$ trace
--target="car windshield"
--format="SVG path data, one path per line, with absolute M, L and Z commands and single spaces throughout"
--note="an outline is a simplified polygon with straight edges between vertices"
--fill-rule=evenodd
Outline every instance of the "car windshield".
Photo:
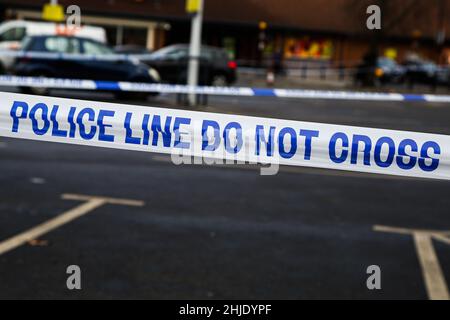
M 79 43 L 78 39 L 66 37 L 50 37 L 45 39 L 44 44 L 45 51 L 63 53 L 76 54 L 80 53 Z
M 165 47 L 158 50 L 153 53 L 152 56 L 156 57 L 171 56 L 181 55 L 182 53 L 186 53 L 189 51 L 188 50 L 187 46 L 167 46 L 169 47 Z
M 172 46 L 164 47 L 152 53 L 152 56 L 155 58 L 169 57 L 176 58 L 187 57 L 189 54 L 189 50 L 188 46 L 180 45 L 174 45 Z M 222 50 L 218 50 L 218 49 L 206 46 L 202 46 L 200 55 L 204 59 L 212 60 L 213 59 L 220 59 L 227 60 L 228 56 L 226 52 Z
M 80 46 L 79 39 L 71 37 L 65 37 L 53 36 L 51 37 L 33 37 L 25 38 L 22 43 L 22 47 L 24 51 L 46 52 L 57 53 L 80 54 Z
M 31 42 L 32 38 L 30 37 L 25 37 L 21 42 L 21 43 L 20 47 L 24 49 L 25 51 L 28 48 Z
M 432 69 L 437 68 L 437 66 L 434 62 L 425 60 L 423 63 L 423 66 L 426 68 Z
M 379 65 L 382 67 L 389 67 L 391 68 L 397 66 L 397 64 L 393 59 L 385 58 L 380 58 L 378 61 Z
M 0 34 L 0 41 L 20 41 L 24 38 L 26 33 L 26 29 L 23 27 L 14 27 L 16 28 L 12 28 Z
M 22 42 L 22 48 L 27 51 L 48 52 L 72 54 L 102 55 L 116 54 L 116 53 L 109 47 L 101 43 L 88 39 L 74 37 L 54 36 L 49 37 L 26 37 Z
M 83 43 L 83 47 L 84 51 L 82 51 L 86 54 L 93 55 L 106 55 L 113 54 L 115 53 L 112 48 L 110 48 L 107 46 L 98 42 L 93 41 L 89 40 L 84 40 Z

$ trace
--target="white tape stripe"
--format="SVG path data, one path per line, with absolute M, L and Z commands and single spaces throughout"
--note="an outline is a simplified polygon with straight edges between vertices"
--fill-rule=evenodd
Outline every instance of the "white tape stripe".
M 78 89 L 95 90 L 97 87 L 95 81 L 89 80 L 64 79 L 60 78 L 29 77 L 12 76 L 0 76 L 0 86 L 19 86 L 42 87 L 54 88 L 67 89 Z
M 254 92 L 251 88 L 239 87 L 218 87 L 206 86 L 192 87 L 185 85 L 154 84 L 142 83 L 122 82 L 118 83 L 119 88 L 123 91 L 150 92 L 171 93 L 185 93 L 183 94 L 192 93 L 200 94 L 219 95 L 226 95 L 249 96 L 254 96 Z
M 93 54 L 74 54 L 51 52 L 25 51 L 20 51 L 0 50 L 0 57 L 21 58 L 31 58 L 40 59 L 57 60 L 61 59 L 66 60 L 73 60 L 96 61 L 118 61 L 131 60 L 129 61 L 138 60 L 144 60 L 149 58 L 151 54 L 114 54 L 116 53 L 99 55 Z
M 450 103 L 450 95 L 433 95 L 427 94 L 423 96 L 426 101 L 432 102 L 449 103 Z
M 0 135 L 28 139 L 170 154 L 175 154 L 174 161 L 180 160 L 180 155 L 189 156 L 239 161 L 312 167 L 450 180 L 450 136 L 444 135 L 367 128 L 265 118 L 126 105 L 79 100 L 5 93 L 0 93 L 2 103 L 0 115 Z
M 192 87 L 185 85 L 155 84 L 149 83 L 123 82 L 73 79 L 17 76 L 4 75 L 0 77 L 0 86 L 44 87 L 58 89 L 102 90 L 115 91 L 148 92 L 171 93 L 189 94 L 187 93 L 214 95 L 239 96 L 269 96 L 283 98 L 318 99 L 350 100 L 371 101 L 424 101 L 440 103 L 450 103 L 450 95 L 425 95 L 390 93 L 362 92 L 313 90 L 287 89 L 254 88 L 246 87 L 224 87 L 202 86 Z
M 361 100 L 389 101 L 400 101 L 404 100 L 404 96 L 400 94 L 390 93 L 381 93 L 359 92 L 335 91 L 308 90 L 283 89 L 274 89 L 276 96 L 281 97 L 295 97 L 329 99 Z

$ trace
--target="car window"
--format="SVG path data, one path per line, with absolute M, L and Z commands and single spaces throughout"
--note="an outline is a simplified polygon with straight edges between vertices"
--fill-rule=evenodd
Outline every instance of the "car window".
M 170 58 L 175 59 L 185 57 L 189 56 L 188 55 L 188 47 L 186 46 L 181 46 L 175 45 L 177 46 L 170 46 L 162 48 L 152 53 L 153 58 Z
M 201 58 L 209 60 L 213 60 L 215 58 L 214 55 L 214 51 L 210 49 L 208 49 L 202 48 L 201 51 L 201 55 L 200 53 Z
M 183 58 L 188 56 L 188 52 L 187 48 L 175 48 L 172 50 L 167 52 L 166 55 L 166 56 L 171 58 L 178 59 Z
M 381 67 L 395 67 L 397 64 L 394 60 L 387 58 L 379 58 L 378 62 Z
M 427 67 L 433 68 L 437 67 L 435 63 L 431 61 L 425 61 L 424 60 L 423 65 Z
M 32 42 L 32 38 L 30 37 L 25 37 L 21 42 L 21 48 L 23 48 L 25 50 L 29 50 L 30 47 Z
M 227 52 L 223 50 L 218 50 L 217 53 L 217 59 L 224 60 L 228 60 L 229 58 L 229 56 Z
M 45 39 L 44 43 L 44 47 L 45 51 L 61 53 L 76 54 L 80 53 L 80 47 L 78 39 L 65 37 L 49 37 Z
M 0 41 L 21 41 L 25 36 L 25 28 L 23 27 L 15 27 L 17 28 L 12 28 L 8 30 L 7 30 L 1 34 L 0 35 Z
M 95 55 L 112 54 L 113 50 L 110 48 L 102 44 L 93 41 L 85 40 L 83 41 L 83 45 L 84 53 L 86 54 Z
M 215 50 L 214 55 L 214 59 L 222 61 L 228 61 L 229 59 L 229 57 L 227 52 L 223 50 Z
M 155 57 L 163 57 L 167 55 L 173 53 L 171 52 L 175 52 L 181 48 L 178 46 L 168 46 L 155 51 L 152 55 Z

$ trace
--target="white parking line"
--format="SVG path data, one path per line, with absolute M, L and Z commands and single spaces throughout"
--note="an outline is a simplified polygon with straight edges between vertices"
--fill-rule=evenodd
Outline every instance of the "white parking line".
M 417 254 L 420 264 L 429 299 L 434 300 L 450 300 L 450 296 L 443 273 L 433 246 L 432 238 L 450 245 L 450 231 L 425 230 L 419 229 L 409 229 L 375 225 L 374 227 L 374 231 L 394 233 L 409 235 L 413 237 Z
M 74 200 L 85 201 L 85 203 L 79 205 L 74 208 L 62 213 L 58 216 L 17 235 L 10 238 L 0 243 L 0 255 L 1 255 L 43 235 L 76 219 L 105 204 L 127 205 L 132 206 L 143 206 L 144 202 L 142 201 L 94 196 L 71 194 L 63 194 L 61 199 L 70 200 Z
M 47 181 L 43 178 L 37 177 L 32 177 L 31 179 L 30 177 L 30 182 L 34 184 L 45 184 L 46 182 Z

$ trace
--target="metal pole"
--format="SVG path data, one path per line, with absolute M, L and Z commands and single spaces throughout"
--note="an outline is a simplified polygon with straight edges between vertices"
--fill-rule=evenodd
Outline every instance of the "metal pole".
M 192 89 L 197 86 L 198 82 L 199 64 L 200 53 L 201 39 L 201 33 L 203 13 L 203 0 L 199 0 L 199 8 L 192 18 L 191 27 L 190 45 L 189 52 L 188 79 L 188 86 Z M 194 92 L 190 92 L 188 96 L 188 100 L 190 105 L 192 106 L 196 105 L 196 95 Z
M 123 27 L 122 25 L 118 25 L 116 29 L 116 45 L 122 45 L 123 43 Z

